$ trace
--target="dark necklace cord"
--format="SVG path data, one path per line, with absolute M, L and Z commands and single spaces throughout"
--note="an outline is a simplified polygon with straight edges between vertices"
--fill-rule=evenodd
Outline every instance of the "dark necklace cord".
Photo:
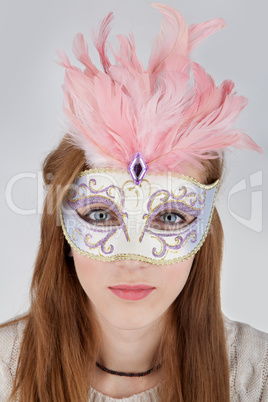
M 154 367 L 148 370 L 148 371 L 137 373 L 130 373 L 120 372 L 112 370 L 109 369 L 103 366 L 97 362 L 96 361 L 96 366 L 105 372 L 111 374 L 120 376 L 131 377 L 142 377 L 147 375 L 151 373 L 154 369 Z M 160 363 L 156 368 L 157 369 L 159 369 L 161 367 Z

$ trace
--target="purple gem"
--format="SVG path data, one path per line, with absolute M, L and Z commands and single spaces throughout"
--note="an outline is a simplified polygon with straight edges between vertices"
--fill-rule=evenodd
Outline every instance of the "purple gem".
M 138 185 L 140 184 L 144 176 L 148 169 L 146 164 L 141 155 L 139 152 L 137 152 L 134 157 L 128 168 L 129 171 L 135 184 Z

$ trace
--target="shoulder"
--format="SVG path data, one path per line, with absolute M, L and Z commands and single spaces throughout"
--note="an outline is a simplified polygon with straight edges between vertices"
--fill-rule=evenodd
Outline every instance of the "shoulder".
M 8 324 L 0 328 L 0 385 L 1 383 L 0 392 L 0 398 L 1 402 L 6 401 L 10 393 L 12 388 L 13 382 L 15 376 L 21 341 L 23 333 L 26 323 L 26 319 L 21 319 L 20 321 L 13 323 Z
M 245 323 L 237 322 L 224 317 L 226 340 L 229 358 L 230 374 L 230 388 L 232 401 L 264 401 L 268 400 L 268 334 L 258 330 Z

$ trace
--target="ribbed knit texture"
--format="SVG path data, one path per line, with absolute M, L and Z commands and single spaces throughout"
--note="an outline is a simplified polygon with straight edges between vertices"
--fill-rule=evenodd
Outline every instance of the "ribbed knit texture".
M 268 402 L 268 334 L 257 330 L 246 324 L 232 321 L 224 316 L 228 354 L 229 354 L 230 374 L 230 394 L 232 402 Z M 6 402 L 11 391 L 17 364 L 18 355 L 25 322 L 23 321 L 16 324 L 12 324 L 5 328 L 0 329 L 0 402 Z M 157 387 L 149 390 L 130 397 L 120 399 L 108 397 L 93 389 L 90 390 L 89 401 L 96 402 L 158 402 Z

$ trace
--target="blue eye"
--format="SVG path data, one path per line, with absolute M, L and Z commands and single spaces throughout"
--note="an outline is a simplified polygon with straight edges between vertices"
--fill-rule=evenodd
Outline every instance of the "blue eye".
M 78 209 L 78 213 L 80 216 L 82 218 L 89 223 L 94 225 L 105 226 L 111 225 L 114 226 L 120 226 L 120 221 L 118 217 L 111 211 L 111 213 L 109 213 L 106 209 L 102 208 L 91 208 L 93 209 L 88 209 L 85 211 L 82 210 L 81 213 Z
M 161 217 L 165 223 L 179 223 L 185 221 L 185 217 L 183 220 L 177 213 L 172 213 L 172 212 L 170 213 L 166 213 L 161 216 Z
M 103 221 L 107 220 L 108 216 L 110 216 L 111 215 L 107 212 L 102 210 L 96 210 L 98 211 L 94 211 L 89 214 L 86 215 L 91 219 L 93 219 L 97 221 Z

